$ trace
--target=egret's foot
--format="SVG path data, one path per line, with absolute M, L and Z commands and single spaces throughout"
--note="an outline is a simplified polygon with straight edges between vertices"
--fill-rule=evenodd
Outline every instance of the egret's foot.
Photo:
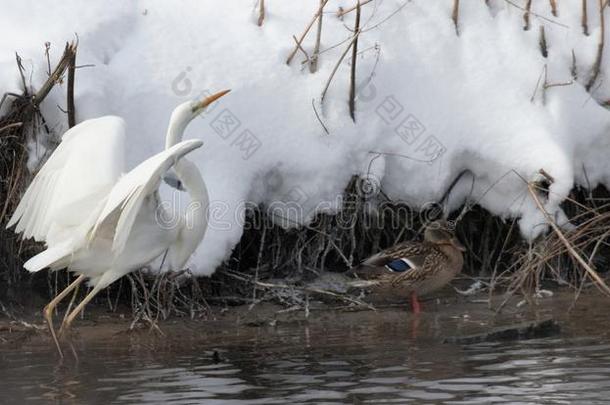
M 53 314 L 53 309 L 50 305 L 46 305 L 43 311 L 43 315 L 46 321 L 53 340 L 55 344 L 59 354 L 62 359 L 63 357 L 63 353 L 56 334 L 53 326 L 53 322 L 52 318 Z

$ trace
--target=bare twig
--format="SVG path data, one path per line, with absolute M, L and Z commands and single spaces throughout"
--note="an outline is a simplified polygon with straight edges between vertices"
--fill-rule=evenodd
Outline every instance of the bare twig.
M 533 93 L 531 99 L 530 97 L 530 102 L 534 102 L 538 90 L 541 86 L 540 86 L 542 78 L 545 77 L 545 82 L 546 80 L 546 76 L 547 66 L 545 63 L 537 81 L 536 86 Z M 544 88 L 544 82 L 542 86 Z
M 528 186 L 528 190 L 538 208 L 542 213 L 546 220 L 562 243 L 563 243 L 569 254 L 584 268 L 586 272 L 601 290 L 610 296 L 610 289 L 604 281 L 581 256 L 574 248 L 564 235 L 558 226 L 544 207 L 537 194 L 535 184 L 529 181 Z
M 295 42 L 298 48 L 305 56 L 306 57 L 305 62 L 309 60 L 310 60 L 310 58 L 308 54 L 304 48 L 303 49 L 300 43 L 299 43 L 297 38 L 293 34 L 293 39 Z
M 315 99 L 312 99 L 312 107 L 316 116 L 317 119 L 328 136 L 330 133 L 329 131 L 321 119 L 315 106 Z
M 265 0 L 259 0 L 259 14 L 257 22 L 258 27 L 262 26 L 265 18 Z
M 550 1 L 551 11 L 554 17 L 557 17 L 558 15 L 557 8 L 557 4 L 556 0 L 548 0 Z
M 347 14 L 357 9 L 359 7 L 357 6 L 362 6 L 369 3 L 374 0 L 363 0 L 365 1 L 361 1 L 359 5 L 358 4 L 354 6 L 350 7 L 346 9 L 340 8 L 337 13 L 337 17 L 341 18 Z
M 322 31 L 323 16 L 323 12 L 319 15 L 317 27 L 316 39 L 312 56 L 310 62 L 309 68 L 311 73 L 315 73 L 317 70 L 321 39 Z M 324 0 L 320 0 L 320 6 L 323 11 L 324 5 Z
M 589 36 L 588 23 L 587 1 L 587 0 L 582 0 L 582 11 L 581 24 L 583 31 L 584 36 Z
M 571 80 L 567 82 L 550 83 L 546 83 L 544 86 L 545 90 L 546 89 L 554 87 L 561 87 L 568 86 L 574 84 L 574 82 L 575 81 Z
M 45 42 L 45 55 L 47 62 L 47 73 L 50 77 L 51 73 L 51 68 L 50 55 L 50 51 L 51 43 L 49 42 Z
M 525 8 L 515 3 L 514 1 L 510 0 L 504 0 L 507 4 L 511 5 L 511 6 L 524 11 L 528 14 L 528 18 L 529 20 L 529 15 L 532 15 L 543 20 L 556 25 L 560 26 L 564 28 L 571 28 L 567 25 L 559 22 L 552 19 L 536 13 L 527 8 Z M 532 0 L 528 0 L 529 3 Z M 524 18 L 525 20 L 525 16 L 524 14 Z
M 52 73 L 48 79 L 43 85 L 36 93 L 34 97 L 33 101 L 37 106 L 41 103 L 48 94 L 55 84 L 58 83 L 66 70 L 67 69 L 73 54 L 75 54 L 77 46 L 75 42 L 71 42 L 73 43 L 66 44 L 63 56 Z
M 0 127 L 0 132 L 14 128 L 17 128 L 22 126 L 23 124 L 23 122 L 16 122 L 18 123 L 14 123 L 6 125 L 2 127 Z
M 572 80 L 575 81 L 576 81 L 578 77 L 578 74 L 576 60 L 576 56 L 573 48 L 571 53 L 572 57 L 571 72 Z
M 352 46 L 352 55 L 350 77 L 349 106 L 350 116 L 355 123 L 355 107 L 356 85 L 356 69 L 358 50 L 358 36 L 356 36 Z M 360 0 L 357 0 L 357 8 L 354 29 L 356 33 L 360 32 L 360 23 L 361 13 Z
M 338 61 L 334 67 L 327 81 L 324 89 L 321 96 L 321 101 L 323 102 L 328 89 L 333 78 L 340 65 L 351 48 L 354 42 L 358 37 L 360 33 L 359 31 L 355 33 L 355 34 L 351 39 L 348 45 L 340 57 Z
M 459 0 L 454 0 L 452 15 L 452 19 L 454 24 L 456 35 L 459 36 L 459 29 L 458 25 L 459 13 Z
M 68 112 L 68 124 L 70 128 L 76 125 L 75 111 L 74 94 L 75 69 L 76 63 L 76 45 L 73 50 L 70 52 L 68 70 L 67 106 Z
M 586 86 L 585 87 L 588 92 L 591 89 L 595 83 L 599 74 L 602 61 L 603 50 L 604 46 L 605 30 L 605 24 L 604 11 L 606 4 L 606 0 L 599 0 L 600 26 L 600 38 L 599 40 L 596 58 L 593 66 L 591 76 Z
M 312 19 L 309 23 L 306 28 L 297 42 L 300 45 L 315 22 L 321 15 L 324 7 L 329 0 L 323 0 L 323 1 Z M 300 47 L 296 46 L 291 52 L 286 60 L 286 64 L 290 64 L 296 53 Z
M 527 0 L 525 8 L 525 12 L 523 16 L 524 24 L 523 30 L 529 30 L 530 28 L 530 16 L 532 0 Z
M 548 58 L 548 49 L 545 32 L 544 25 L 541 25 L 540 28 L 539 41 L 539 45 L 541 53 L 544 58 Z

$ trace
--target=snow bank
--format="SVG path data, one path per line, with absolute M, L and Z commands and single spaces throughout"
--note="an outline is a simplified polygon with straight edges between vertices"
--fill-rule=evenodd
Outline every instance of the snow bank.
M 262 27 L 256 26 L 256 7 L 252 0 L 221 2 L 196 0 L 179 2 L 67 1 L 55 4 L 31 0 L 5 4 L 0 19 L 0 89 L 18 92 L 20 80 L 14 65 L 14 51 L 23 56 L 35 87 L 47 77 L 43 43 L 52 42 L 51 63 L 59 59 L 64 42 L 79 34 L 78 64 L 94 64 L 77 70 L 76 95 L 78 121 L 111 113 L 126 118 L 130 140 L 127 152 L 132 165 L 163 149 L 166 124 L 173 107 L 182 101 L 225 88 L 234 89 L 213 110 L 190 125 L 187 137 L 204 139 L 206 145 L 193 155 L 206 179 L 213 202 L 211 227 L 193 259 L 196 272 L 208 275 L 228 255 L 241 236 L 245 201 L 269 204 L 276 200 L 291 204 L 273 206 L 280 210 L 301 206 L 302 212 L 285 213 L 305 222 L 317 210 L 333 211 L 340 204 L 338 198 L 352 174 L 370 172 L 391 198 L 406 200 L 415 206 L 438 200 L 459 172 L 467 168 L 474 176 L 464 176 L 450 196 L 449 209 L 455 208 L 469 196 L 496 215 L 520 218 L 521 232 L 530 239 L 543 231 L 543 220 L 517 173 L 528 180 L 537 178 L 541 167 L 555 178 L 546 209 L 563 219 L 559 205 L 574 185 L 610 184 L 610 167 L 606 155 L 610 150 L 610 114 L 599 103 L 610 97 L 608 45 L 604 51 L 601 73 L 590 93 L 585 90 L 596 55 L 600 32 L 598 1 L 589 1 L 588 37 L 582 34 L 580 1 L 558 2 L 558 16 L 551 15 L 550 2 L 533 2 L 529 31 L 524 29 L 523 9 L 526 0 L 461 1 L 457 35 L 451 16 L 453 0 L 376 0 L 362 7 L 363 32 L 359 40 L 357 113 L 355 124 L 348 115 L 349 57 L 341 64 L 322 105 L 319 97 L 351 34 L 355 12 L 340 20 L 334 14 L 339 6 L 350 7 L 354 2 L 330 0 L 325 11 L 319 70 L 312 75 L 299 52 L 290 67 L 284 61 L 294 45 L 292 35 L 299 35 L 316 11 L 318 1 L 266 0 L 266 17 Z M 45 104 L 45 117 L 60 134 L 65 127 L 65 115 L 56 107 L 65 105 L 64 89 L 57 88 Z M 309 54 L 314 49 L 314 29 L 302 44 Z M 549 55 L 543 57 L 539 43 L 543 26 Z M 314 105 L 329 133 L 317 121 Z

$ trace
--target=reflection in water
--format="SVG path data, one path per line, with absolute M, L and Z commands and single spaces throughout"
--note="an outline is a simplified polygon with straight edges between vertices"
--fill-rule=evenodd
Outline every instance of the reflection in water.
M 81 354 L 79 364 L 55 366 L 54 350 L 8 351 L 0 352 L 0 403 L 28 401 L 42 403 L 61 401 L 65 403 L 195 403 L 218 404 L 351 403 L 402 403 L 419 401 L 441 403 L 588 403 L 606 400 L 610 395 L 610 345 L 593 338 L 546 339 L 506 343 L 485 343 L 465 346 L 443 345 L 431 336 L 414 339 L 410 330 L 384 324 L 342 326 L 322 324 L 315 326 L 266 329 L 233 342 L 191 339 L 171 349 L 158 349 L 132 343 L 110 344 L 87 347 Z M 212 354 L 219 350 L 221 362 Z

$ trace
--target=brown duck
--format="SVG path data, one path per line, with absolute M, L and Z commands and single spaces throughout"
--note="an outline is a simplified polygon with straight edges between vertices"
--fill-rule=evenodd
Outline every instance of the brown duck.
M 427 226 L 422 242 L 410 241 L 401 243 L 386 249 L 364 260 L 353 272 L 360 280 L 350 283 L 353 287 L 366 288 L 379 297 L 390 296 L 395 296 L 405 297 L 410 295 L 413 313 L 419 313 L 421 309 L 417 296 L 427 294 L 441 288 L 447 284 L 463 269 L 463 257 L 462 253 L 466 250 L 444 221 L 436 221 Z

